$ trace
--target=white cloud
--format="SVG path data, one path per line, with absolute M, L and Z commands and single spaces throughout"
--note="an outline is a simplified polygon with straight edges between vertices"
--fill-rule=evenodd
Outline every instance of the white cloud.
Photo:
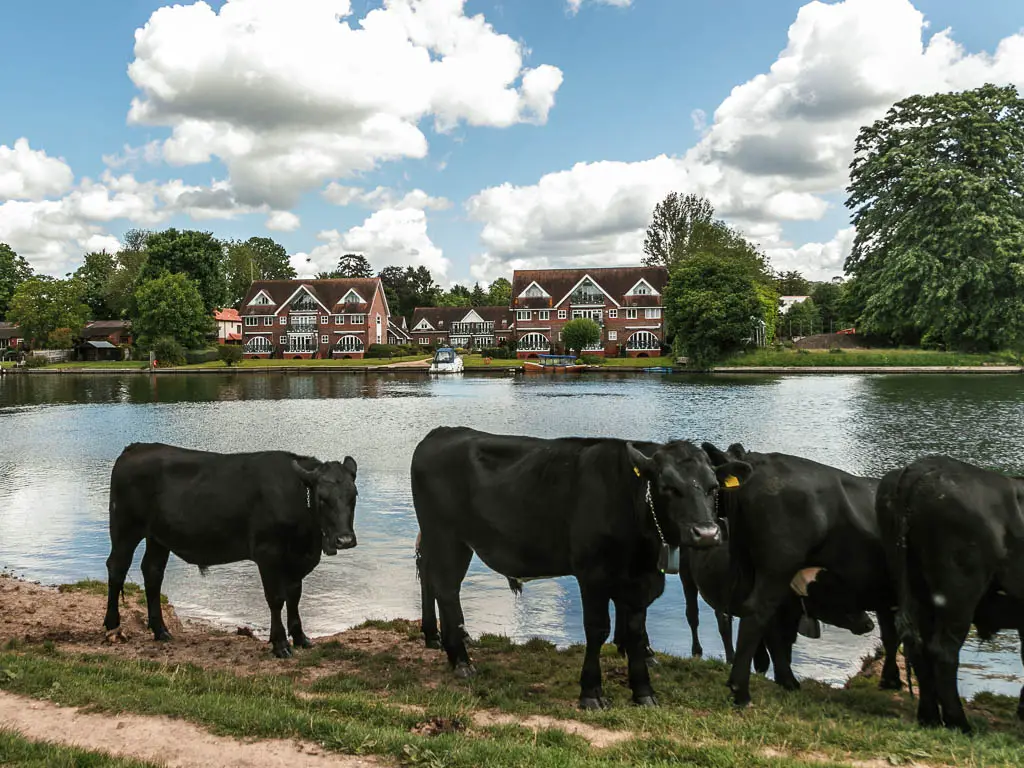
M 317 238 L 323 242 L 309 253 L 299 253 L 291 256 L 291 263 L 301 277 L 308 277 L 334 269 L 340 257 L 347 253 L 361 253 L 366 255 L 374 269 L 378 271 L 387 266 L 426 266 L 438 283 L 446 284 L 450 262 L 430 239 L 427 230 L 427 219 L 424 210 L 414 208 L 394 209 L 389 208 L 376 211 L 360 225 L 343 233 L 336 230 L 321 232 Z
M 600 4 L 617 7 L 625 8 L 631 6 L 632 0 L 567 0 L 567 8 L 570 14 L 574 15 L 578 13 L 584 2 L 589 2 L 593 4 Z
M 341 206 L 356 204 L 376 210 L 387 208 L 413 208 L 421 210 L 446 210 L 452 206 L 451 201 L 443 197 L 434 197 L 417 188 L 399 197 L 401 193 L 388 187 L 379 186 L 369 191 L 358 187 L 345 186 L 333 181 L 323 192 L 323 197 L 331 203 Z
M 126 167 L 135 169 L 143 165 L 154 165 L 160 162 L 162 158 L 162 142 L 154 140 L 140 147 L 135 147 L 125 144 L 120 153 L 108 155 L 102 155 L 102 161 L 110 168 L 117 169 Z
M 477 126 L 505 127 L 524 122 L 545 123 L 563 74 L 552 66 L 524 67 L 524 47 L 509 36 L 497 33 L 482 15 L 465 16 L 463 0 L 387 0 L 354 25 L 345 20 L 351 13 L 350 0 L 306 0 L 289 4 L 274 0 L 228 0 L 217 13 L 206 2 L 159 8 L 136 34 L 135 56 L 128 73 L 142 94 L 134 100 L 129 115 L 130 123 L 171 126 L 173 135 L 162 145 L 164 159 L 175 164 L 199 164 L 218 158 L 226 165 L 240 202 L 287 210 L 304 191 L 333 179 L 371 170 L 383 161 L 425 157 L 428 145 L 419 121 L 431 115 L 438 130 L 446 131 L 463 122 Z
M 297 230 L 301 225 L 301 221 L 300 217 L 293 213 L 286 211 L 274 211 L 267 217 L 266 226 L 270 231 L 291 232 Z
M 0 144 L 0 202 L 7 200 L 37 200 L 64 193 L 71 187 L 74 178 L 70 167 L 61 159 L 49 157 L 43 150 L 32 150 L 27 139 L 21 138 L 16 140 L 13 148 Z
M 811 280 L 827 280 L 843 274 L 843 264 L 851 252 L 855 233 L 854 228 L 848 227 L 839 231 L 833 239 L 825 243 L 807 243 L 799 247 L 784 245 L 767 246 L 765 250 L 776 269 L 783 271 L 798 270 Z
M 517 266 L 638 262 L 642 255 L 642 236 L 654 205 L 668 190 L 705 194 L 715 205 L 718 213 L 758 240 L 779 259 L 809 272 L 834 270 L 846 241 L 845 229 L 830 243 L 793 248 L 783 240 L 783 222 L 821 219 L 829 208 L 828 196 L 843 193 L 858 129 L 883 116 L 893 103 L 914 93 L 936 93 L 976 87 L 988 82 L 1024 85 L 1024 32 L 1003 39 L 992 54 L 964 52 L 947 29 L 923 40 L 927 26 L 923 15 L 907 0 L 847 0 L 835 3 L 810 2 L 801 9 L 789 31 L 789 42 L 768 71 L 733 89 L 717 110 L 698 144 L 681 157 L 661 157 L 637 163 L 586 163 L 543 176 L 535 185 L 516 187 L 505 185 L 483 190 L 466 203 L 470 216 L 483 224 L 482 241 L 486 251 L 471 268 L 481 280 Z M 695 127 L 701 124 L 701 113 L 694 112 Z

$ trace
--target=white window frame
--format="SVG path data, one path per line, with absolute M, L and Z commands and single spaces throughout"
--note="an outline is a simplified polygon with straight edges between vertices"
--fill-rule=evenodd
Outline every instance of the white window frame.
M 549 338 L 543 334 L 535 331 L 525 334 L 517 343 L 517 350 L 531 352 L 548 352 L 551 348 L 551 344 Z M 539 339 L 543 339 L 544 346 L 541 346 L 537 343 Z M 525 347 L 522 344 L 528 340 L 531 344 Z
M 567 318 L 567 310 L 562 309 L 564 310 L 558 310 L 558 312 L 557 316 L 559 320 L 566 320 Z
M 662 312 L 661 308 L 645 308 L 645 319 L 653 320 L 654 319 L 661 319 Z
M 608 340 L 611 341 L 617 341 L 617 331 L 613 330 L 609 330 L 607 333 Z
M 637 319 L 637 309 L 633 308 L 626 308 L 626 319 Z
M 282 345 L 287 345 L 288 341 L 287 335 L 283 335 L 279 337 L 279 343 Z
M 264 336 L 254 336 L 244 345 L 244 353 L 251 354 L 270 354 L 273 350 L 272 342 Z
M 339 338 L 332 349 L 332 353 L 347 354 L 351 354 L 365 352 L 365 345 L 362 339 L 353 334 L 347 334 Z M 348 344 L 342 345 L 342 341 L 348 341 Z
M 279 316 L 279 324 L 282 325 L 287 325 L 288 321 L 288 316 L 286 315 L 283 315 Z
M 365 324 L 366 320 L 366 315 L 361 315 L 358 314 L 350 316 L 350 323 L 357 325 L 361 325 Z
M 321 344 L 328 344 L 330 343 L 330 339 L 329 335 L 321 335 Z
M 419 340 L 419 344 L 423 346 L 429 346 L 430 342 L 430 341 L 429 337 L 420 337 Z
M 529 321 L 531 318 L 531 310 L 517 310 L 517 321 Z
M 646 330 L 642 330 L 632 334 L 627 341 L 627 350 L 632 351 L 660 351 L 661 345 L 661 341 L 656 334 Z M 641 339 L 647 344 L 643 346 L 630 346 L 634 339 Z
M 550 320 L 550 310 L 542 310 L 538 312 L 538 320 L 542 321 L 546 321 Z
M 321 325 L 326 325 L 330 324 L 330 316 L 322 316 L 321 315 L 320 320 Z
M 265 316 L 264 319 L 264 326 L 273 326 L 273 316 Z
M 245 316 L 245 327 L 259 327 L 259 316 Z
M 607 310 L 607 319 L 617 319 L 617 309 L 612 308 Z
M 344 323 L 344 315 L 337 315 L 333 316 L 334 319 L 334 323 L 337 325 L 343 325 Z

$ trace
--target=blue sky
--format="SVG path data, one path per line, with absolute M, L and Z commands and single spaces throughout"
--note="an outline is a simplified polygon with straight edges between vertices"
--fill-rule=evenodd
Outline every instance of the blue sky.
M 300 270 L 327 266 L 347 250 L 364 250 L 374 263 L 424 263 L 446 280 L 489 280 L 518 266 L 636 263 L 649 208 L 669 189 L 707 194 L 723 216 L 759 241 L 780 268 L 801 268 L 819 278 L 838 272 L 851 235 L 842 201 L 843 174 L 857 126 L 882 115 L 890 103 L 912 92 L 972 87 L 986 80 L 1024 84 L 1024 4 L 1002 0 L 858 0 L 810 4 L 792 1 L 584 0 L 577 13 L 560 0 L 440 0 L 394 0 L 374 18 L 399 25 L 410 42 L 388 54 L 376 43 L 357 56 L 346 38 L 331 39 L 332 11 L 345 10 L 347 0 L 292 0 L 310 9 L 281 24 L 268 0 L 228 0 L 239 16 L 266 27 L 258 43 L 244 43 L 226 63 L 202 51 L 232 47 L 241 33 L 219 1 L 203 16 L 141 0 L 58 1 L 6 7 L 0 40 L 0 235 L 44 271 L 59 274 L 74 267 L 89 247 L 110 247 L 129 227 L 196 227 L 224 237 L 273 236 L 288 248 Z M 355 0 L 340 23 L 352 27 L 383 3 Z M 184 125 L 199 125 L 174 151 L 163 144 Z M 367 117 L 387 123 L 382 140 L 366 140 Z M 521 76 L 535 67 L 544 70 L 530 94 Z M 133 98 L 146 103 L 144 119 L 128 120 Z M 431 66 L 449 57 L 453 72 L 439 77 Z M 331 182 L 346 187 L 330 203 L 322 194 Z M 136 31 L 150 22 L 143 50 L 135 50 Z M 379 89 L 359 84 L 386 72 Z M 465 20 L 482 13 L 490 29 Z M 126 162 L 124 147 L 136 148 L 138 157 Z

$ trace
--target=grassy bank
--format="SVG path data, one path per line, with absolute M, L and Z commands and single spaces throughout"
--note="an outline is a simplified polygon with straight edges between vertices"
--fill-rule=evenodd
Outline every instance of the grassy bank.
M 753 366 L 776 367 L 821 366 L 937 366 L 942 367 L 996 365 L 1021 365 L 1021 361 L 1010 352 L 986 354 L 974 354 L 911 349 L 844 350 L 837 352 L 826 350 L 773 350 L 761 349 L 735 355 L 719 363 L 719 367 L 742 367 Z
M 33 742 L 25 739 L 14 733 L 0 729 L 0 766 L 17 766 L 21 768 L 157 768 L 153 764 L 132 760 L 120 759 L 79 749 L 69 748 L 48 743 Z
M 606 690 L 615 708 L 588 714 L 574 709 L 582 648 L 559 651 L 541 640 L 518 646 L 501 637 L 483 636 L 472 651 L 480 674 L 471 682 L 454 681 L 439 651 L 413 662 L 421 643 L 416 627 L 408 622 L 372 623 L 357 641 L 324 642 L 279 665 L 279 674 L 246 674 L 238 663 L 227 669 L 120 659 L 114 649 L 106 654 L 64 652 L 47 643 L 30 647 L 11 642 L 0 654 L 0 689 L 101 712 L 169 715 L 193 722 L 222 735 L 249 738 L 300 738 L 337 753 L 388 756 L 404 765 L 447 766 L 608 766 L 681 764 L 704 766 L 809 766 L 829 762 L 875 761 L 872 765 L 924 764 L 969 766 L 1024 765 L 1021 728 L 1014 719 L 1015 699 L 985 695 L 971 708 L 979 733 L 974 739 L 940 730 L 922 730 L 912 723 L 913 702 L 906 696 L 880 692 L 873 681 L 857 678 L 846 691 L 806 681 L 801 692 L 787 693 L 761 678 L 754 679 L 754 707 L 737 711 L 727 701 L 724 664 L 662 656 L 652 676 L 662 707 L 651 711 L 630 706 L 624 664 L 609 646 L 604 655 Z M 377 633 L 378 642 L 366 643 L 367 632 Z

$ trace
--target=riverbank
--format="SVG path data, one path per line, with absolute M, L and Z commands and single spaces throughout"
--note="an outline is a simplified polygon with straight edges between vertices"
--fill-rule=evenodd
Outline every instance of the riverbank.
M 1008 352 L 977 354 L 915 349 L 853 349 L 759 349 L 741 353 L 724 360 L 719 366 L 725 368 L 755 368 L 759 369 L 855 367 L 866 368 L 906 368 L 939 367 L 950 369 L 965 369 L 1002 366 L 1020 368 L 1024 362 L 1019 355 Z
M 156 645 L 147 631 L 139 588 L 126 590 L 123 633 L 109 642 L 101 627 L 105 585 L 94 582 L 54 589 L 2 577 L 0 589 L 0 765 L 12 755 L 82 748 L 92 751 L 96 765 L 127 765 L 96 756 L 101 753 L 157 763 L 173 759 L 186 766 L 196 744 L 216 743 L 217 756 L 205 764 L 238 764 L 232 752 L 250 741 L 283 762 L 289 749 L 296 765 L 555 766 L 606 766 L 688 764 L 707 766 L 814 766 L 835 762 L 874 768 L 889 765 L 1024 765 L 1021 727 L 1015 720 L 1016 699 L 983 694 L 968 707 L 979 734 L 975 737 L 918 728 L 913 722 L 914 701 L 907 695 L 880 692 L 870 669 L 839 690 L 807 680 L 799 692 L 787 693 L 760 677 L 753 681 L 754 707 L 737 711 L 727 700 L 725 664 L 660 655 L 651 675 L 662 706 L 654 711 L 630 706 L 624 662 L 607 646 L 602 660 L 612 709 L 588 714 L 575 709 L 582 648 L 560 651 L 542 640 L 516 645 L 501 637 L 482 636 L 471 649 L 479 675 L 471 681 L 455 681 L 441 652 L 425 649 L 415 622 L 374 622 L 316 641 L 314 648 L 285 661 L 272 658 L 264 639 L 180 619 L 165 607 L 174 642 Z M 42 737 L 58 744 L 40 746 Z

